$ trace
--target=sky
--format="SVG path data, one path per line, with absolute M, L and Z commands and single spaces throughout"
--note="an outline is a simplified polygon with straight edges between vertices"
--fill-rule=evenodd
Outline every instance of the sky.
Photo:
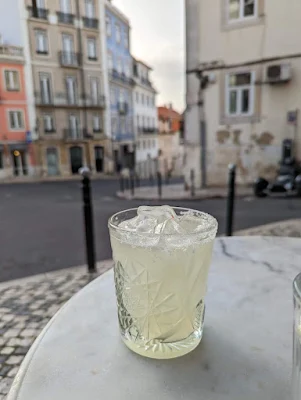
M 185 77 L 184 58 L 184 0 L 112 0 L 112 3 L 117 7 L 129 18 L 131 25 L 131 47 L 132 55 L 150 65 L 155 70 L 151 72 L 151 79 L 158 92 L 157 104 L 162 105 L 172 103 L 174 108 L 181 112 L 184 108 L 184 81 Z

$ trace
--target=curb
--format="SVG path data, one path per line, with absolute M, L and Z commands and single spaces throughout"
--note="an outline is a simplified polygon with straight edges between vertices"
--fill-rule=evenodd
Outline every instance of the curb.
M 0 185 L 8 185 L 29 184 L 49 183 L 60 182 L 80 182 L 82 178 L 80 175 L 77 175 L 73 177 L 67 177 L 69 176 L 64 177 L 48 178 L 36 178 L 20 180 L 16 180 L 12 179 L 8 180 L 0 180 Z M 91 176 L 91 180 L 94 181 L 104 181 L 112 179 L 113 180 L 118 180 L 119 178 L 118 176 L 114 175 L 102 175 L 100 176 Z
M 216 199 L 223 199 L 227 198 L 227 193 L 223 194 L 201 195 L 197 195 L 193 197 L 189 196 L 181 196 L 177 197 L 177 196 L 170 197 L 166 196 L 165 198 L 164 194 L 162 197 L 156 196 L 151 196 L 147 197 L 138 195 L 131 196 L 131 194 L 123 193 L 119 191 L 120 192 L 116 192 L 116 197 L 123 200 L 143 200 L 156 201 L 160 200 L 173 201 L 182 201 L 186 200 L 191 201 L 199 200 Z M 253 194 L 241 194 L 237 193 L 235 198 L 254 198 Z

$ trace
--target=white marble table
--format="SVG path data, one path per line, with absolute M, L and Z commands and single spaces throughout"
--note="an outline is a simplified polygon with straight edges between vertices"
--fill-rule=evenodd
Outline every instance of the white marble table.
M 206 323 L 204 338 L 199 348 L 186 357 L 167 361 L 158 361 L 139 357 L 126 348 L 119 338 L 112 271 L 90 284 L 64 306 L 43 331 L 24 360 L 7 400 L 128 400 L 285 400 L 290 398 L 292 315 L 292 279 L 301 271 L 301 240 L 278 238 L 234 238 L 217 240 L 211 273 L 207 300 Z

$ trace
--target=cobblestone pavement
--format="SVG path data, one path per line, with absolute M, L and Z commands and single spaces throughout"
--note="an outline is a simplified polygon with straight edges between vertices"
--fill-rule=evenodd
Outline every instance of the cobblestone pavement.
M 106 261 L 98 264 L 98 273 L 92 277 L 87 273 L 85 267 L 79 267 L 41 275 L 35 277 L 23 279 L 0 285 L 0 400 L 5 398 L 9 390 L 13 380 L 24 357 L 35 339 L 48 322 L 61 306 L 75 294 L 80 289 L 97 276 L 102 274 L 112 267 L 112 261 Z

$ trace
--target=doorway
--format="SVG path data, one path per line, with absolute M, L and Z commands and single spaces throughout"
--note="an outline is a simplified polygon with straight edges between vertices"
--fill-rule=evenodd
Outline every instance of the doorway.
M 79 169 L 83 167 L 83 149 L 79 146 L 72 146 L 74 147 L 70 147 L 70 158 L 71 170 L 72 174 L 77 174 L 79 173 Z
M 59 175 L 58 160 L 58 153 L 57 148 L 47 148 L 46 152 L 47 166 L 47 170 L 48 176 L 54 176 Z
M 98 172 L 100 173 L 104 171 L 104 148 L 101 146 L 95 146 L 94 150 L 95 154 L 95 164 L 96 172 Z

